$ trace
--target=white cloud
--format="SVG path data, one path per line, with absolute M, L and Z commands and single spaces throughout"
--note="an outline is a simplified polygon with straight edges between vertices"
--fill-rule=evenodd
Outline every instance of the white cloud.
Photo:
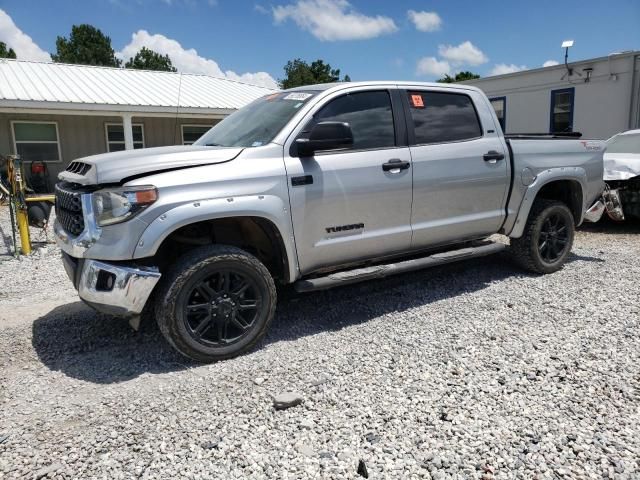
M 490 72 L 489 75 L 490 76 L 500 75 L 512 73 L 528 69 L 528 67 L 524 65 L 519 66 L 514 64 L 506 64 L 502 63 L 500 64 L 496 64 Z
M 277 25 L 291 19 L 301 28 L 308 31 L 318 39 L 322 41 L 333 41 L 367 39 L 395 32 L 397 27 L 391 18 L 379 15 L 374 17 L 365 15 L 355 10 L 347 0 L 299 0 L 293 4 L 276 6 L 272 8 L 273 17 Z
M 414 24 L 416 29 L 420 31 L 427 32 L 431 32 L 439 30 L 441 26 L 442 21 L 439 15 L 435 12 L 419 11 L 409 10 L 407 13 L 410 20 Z
M 457 46 L 447 45 L 439 45 L 438 50 L 440 56 L 447 60 L 453 65 L 469 65 L 476 66 L 488 62 L 488 57 L 477 47 L 469 41 L 466 41 Z
M 0 9 L 0 41 L 6 43 L 8 47 L 13 48 L 16 53 L 17 58 L 21 60 L 29 60 L 36 61 L 51 62 L 50 54 L 43 50 L 33 41 L 31 37 L 22 32 L 15 24 L 12 19 L 4 10 Z
M 548 60 L 543 63 L 543 67 L 548 67 L 552 66 L 559 65 L 559 62 L 554 60 Z
M 226 78 L 271 88 L 278 88 L 277 83 L 268 73 L 262 72 L 238 74 L 232 71 L 223 71 L 214 60 L 200 56 L 195 49 L 184 49 L 178 41 L 159 34 L 150 34 L 145 30 L 140 30 L 132 34 L 131 42 L 120 51 L 116 53 L 117 57 L 125 61 L 133 56 L 144 46 L 164 55 L 168 55 L 178 71 L 186 73 L 197 73 Z
M 451 73 L 451 67 L 448 61 L 440 61 L 434 57 L 423 57 L 418 61 L 416 71 L 418 75 L 421 75 L 435 77 L 441 77 L 445 75 Z

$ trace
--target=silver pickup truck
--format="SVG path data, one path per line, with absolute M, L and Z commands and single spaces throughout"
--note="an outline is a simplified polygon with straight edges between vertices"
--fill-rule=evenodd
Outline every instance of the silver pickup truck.
M 561 268 L 569 256 L 576 227 L 586 219 L 596 220 L 605 208 L 599 200 L 603 189 L 603 142 L 535 135 L 505 137 L 489 101 L 481 91 L 471 86 L 400 82 L 359 82 L 309 86 L 271 94 L 251 103 L 216 125 L 193 145 L 156 148 L 104 154 L 72 161 L 56 186 L 56 238 L 63 252 L 63 263 L 82 300 L 101 312 L 130 317 L 136 326 L 143 311 L 154 315 L 164 336 L 180 353 L 202 362 L 228 358 L 249 350 L 264 336 L 276 309 L 276 283 L 293 285 L 297 291 L 306 292 L 494 253 L 506 247 L 503 243 L 485 240 L 496 232 L 509 236 L 512 255 L 528 271 L 548 274 Z

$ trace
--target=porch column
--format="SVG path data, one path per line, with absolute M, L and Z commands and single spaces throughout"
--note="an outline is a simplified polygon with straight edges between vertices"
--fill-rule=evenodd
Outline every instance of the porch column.
M 132 114 L 122 114 L 124 134 L 125 150 L 132 150 L 134 147 L 133 143 L 132 120 Z

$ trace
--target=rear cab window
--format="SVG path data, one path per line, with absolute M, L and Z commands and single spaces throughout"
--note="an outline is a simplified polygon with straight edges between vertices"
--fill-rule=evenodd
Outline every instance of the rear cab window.
M 465 141 L 482 137 L 482 128 L 473 101 L 468 95 L 461 93 L 455 93 L 428 91 L 407 91 L 408 98 L 409 116 L 408 120 L 410 133 L 412 130 L 414 139 L 411 144 L 418 145 Z

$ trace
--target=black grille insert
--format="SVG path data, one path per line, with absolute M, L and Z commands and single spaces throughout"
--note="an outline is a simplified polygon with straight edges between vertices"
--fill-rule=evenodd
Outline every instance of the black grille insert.
M 57 184 L 55 188 L 55 195 L 56 199 L 55 203 L 56 217 L 64 229 L 66 231 L 72 235 L 76 236 L 80 234 L 84 231 L 84 221 L 81 197 L 83 192 L 74 190 L 65 186 L 64 184 Z

